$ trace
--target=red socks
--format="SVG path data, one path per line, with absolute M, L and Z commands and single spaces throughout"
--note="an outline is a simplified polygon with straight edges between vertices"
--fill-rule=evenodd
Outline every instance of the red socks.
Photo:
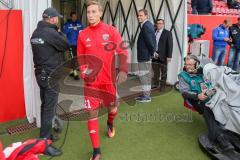
M 88 120 L 88 129 L 90 138 L 92 143 L 92 147 L 95 148 L 100 148 L 99 130 L 98 118 L 96 118 Z M 108 119 L 107 123 L 112 125 L 114 120 L 117 115 L 117 111 L 112 112 L 108 113 Z
M 0 160 L 5 160 L 5 157 L 3 151 L 3 147 L 1 141 L 0 142 Z
M 98 120 L 99 119 L 96 118 L 88 120 L 88 129 L 90 138 L 92 143 L 92 147 L 94 148 L 98 148 L 100 147 L 99 132 L 99 127 Z
M 118 112 L 117 111 L 113 111 L 113 112 L 108 113 L 108 117 L 107 124 L 108 124 L 112 125 L 114 120 L 117 115 Z

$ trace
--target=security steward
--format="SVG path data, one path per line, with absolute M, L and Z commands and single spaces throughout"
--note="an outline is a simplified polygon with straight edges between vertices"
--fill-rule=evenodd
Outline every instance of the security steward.
M 54 117 L 55 113 L 55 107 L 58 101 L 58 95 L 48 84 L 48 80 L 49 76 L 59 65 L 63 63 L 64 57 L 64 52 L 69 49 L 69 45 L 65 36 L 60 30 L 57 25 L 58 25 L 59 17 L 62 18 L 62 16 L 53 8 L 49 8 L 44 11 L 42 16 L 43 20 L 39 22 L 36 29 L 33 33 L 31 40 L 32 49 L 33 53 L 33 57 L 35 72 L 36 79 L 40 89 L 41 107 L 41 119 L 40 138 L 50 139 L 55 141 L 58 137 L 52 135 L 51 131 L 52 129 L 52 121 Z M 51 156 L 57 156 L 61 154 L 60 150 L 50 145 L 46 150 L 45 154 Z

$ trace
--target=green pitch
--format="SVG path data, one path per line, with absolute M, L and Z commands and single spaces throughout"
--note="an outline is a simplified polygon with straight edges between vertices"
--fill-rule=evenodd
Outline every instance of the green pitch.
M 107 138 L 106 133 L 106 123 L 107 117 L 106 115 L 100 118 L 100 130 L 102 159 L 105 160 L 205 160 L 210 159 L 200 150 L 198 143 L 197 138 L 200 133 L 205 131 L 206 129 L 203 119 L 199 114 L 191 112 L 183 107 L 183 101 L 179 93 L 172 91 L 170 93 L 153 97 L 151 103 L 137 103 L 133 106 L 123 102 L 120 107 L 118 117 L 115 122 L 116 128 L 116 136 L 112 139 Z M 86 122 L 69 122 L 69 128 L 64 146 L 62 147 L 63 155 L 53 159 L 60 160 L 89 160 L 92 151 L 89 137 L 87 131 Z M 5 135 L 0 136 L 3 141 L 5 146 L 10 143 L 27 139 L 37 137 L 39 132 L 37 129 L 20 135 L 11 136 Z M 57 147 L 61 145 L 65 136 L 66 126 L 67 126 L 65 122 L 65 129 L 61 135 L 61 140 L 53 145 Z M 4 130 L 5 127 L 15 125 L 20 122 L 12 122 L 7 124 L 1 124 L 0 132 Z M 50 157 L 41 156 L 41 160 L 46 160 Z

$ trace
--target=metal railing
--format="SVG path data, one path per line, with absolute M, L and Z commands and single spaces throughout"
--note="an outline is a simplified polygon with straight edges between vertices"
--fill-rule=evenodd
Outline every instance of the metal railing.
M 1 4 L 10 9 L 13 8 L 13 0 L 0 0 L 0 4 Z
M 128 24 L 131 18 L 137 21 L 138 17 L 137 18 L 138 13 L 137 6 L 137 0 L 131 0 L 129 7 L 127 9 L 122 6 L 124 6 L 122 0 L 118 0 L 117 5 L 115 9 L 111 6 L 111 0 L 106 0 L 105 3 L 103 13 L 103 19 L 108 19 L 112 24 L 112 25 L 117 27 L 121 33 L 122 35 L 126 34 L 125 40 L 126 40 L 132 43 L 130 44 L 135 44 L 137 36 L 140 30 L 140 24 L 137 24 L 136 28 L 134 30 L 130 30 L 130 28 Z M 160 6 L 157 12 L 154 9 L 153 1 L 149 0 L 145 0 L 143 9 L 144 8 L 149 10 L 149 15 L 154 22 L 159 18 L 162 11 L 163 11 L 164 4 L 164 2 L 166 7 L 170 18 L 171 24 L 170 31 L 172 31 L 176 38 L 177 45 L 179 50 L 180 54 L 183 55 L 183 48 L 180 41 L 181 41 L 178 34 L 177 35 L 177 30 L 175 26 L 176 21 L 179 15 L 179 13 L 184 2 L 184 0 L 179 0 L 179 4 L 177 10 L 175 14 L 171 12 L 170 4 L 168 0 L 162 0 L 160 4 Z M 80 19 L 81 21 L 86 23 L 86 1 L 83 1 L 80 11 Z M 116 25 L 118 20 L 119 20 L 119 14 L 122 19 L 123 23 L 122 25 Z M 130 12 L 135 12 L 135 13 L 130 16 Z M 130 17 L 133 16 L 134 14 L 134 17 Z

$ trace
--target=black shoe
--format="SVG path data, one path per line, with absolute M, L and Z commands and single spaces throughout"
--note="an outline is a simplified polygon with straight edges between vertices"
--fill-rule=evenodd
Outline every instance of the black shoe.
M 74 73 L 72 71 L 69 75 L 70 77 L 74 77 Z
M 157 85 L 153 85 L 152 84 L 151 89 L 155 89 L 159 87 L 155 86 Z
M 58 141 L 60 139 L 59 136 L 55 135 L 51 135 L 50 137 L 50 141 L 51 140 L 54 142 Z
M 79 80 L 80 79 L 78 75 L 75 75 L 74 78 L 75 80 Z
M 61 150 L 58 149 L 50 145 L 51 146 L 48 146 L 45 150 L 44 154 L 52 157 L 56 156 L 60 156 L 62 154 Z

